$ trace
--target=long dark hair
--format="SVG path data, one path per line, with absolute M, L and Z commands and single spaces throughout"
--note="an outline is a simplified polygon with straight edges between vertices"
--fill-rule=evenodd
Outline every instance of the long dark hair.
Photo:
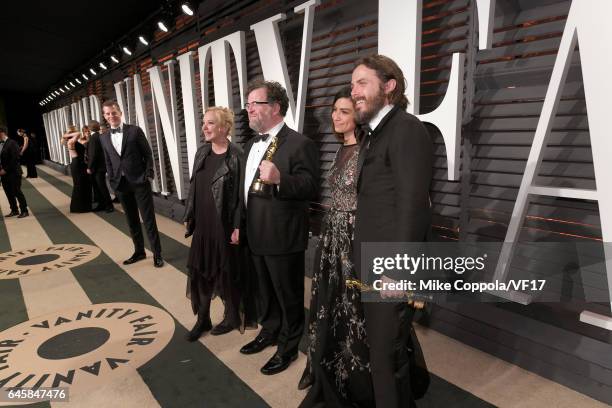
M 351 86 L 347 86 L 340 89 L 334 96 L 332 104 L 332 114 L 333 112 L 333 108 L 338 100 L 343 98 L 347 98 L 352 101 L 351 90 Z M 355 120 L 355 137 L 359 143 L 363 135 L 363 132 Z M 330 120 L 332 124 L 332 129 L 335 135 L 339 140 L 343 140 L 343 135 L 339 133 L 335 132 L 335 130 L 332 117 L 330 112 Z

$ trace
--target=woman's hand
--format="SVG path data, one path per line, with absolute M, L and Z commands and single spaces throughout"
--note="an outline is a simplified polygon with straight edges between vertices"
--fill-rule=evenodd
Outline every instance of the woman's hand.
M 231 241 L 230 243 L 234 245 L 238 245 L 239 243 L 239 229 L 234 229 L 231 235 Z

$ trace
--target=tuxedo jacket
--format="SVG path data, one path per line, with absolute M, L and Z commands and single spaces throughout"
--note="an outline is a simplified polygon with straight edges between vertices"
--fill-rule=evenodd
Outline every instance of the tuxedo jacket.
M 310 201 L 317 199 L 319 179 L 319 158 L 317 146 L 313 141 L 284 125 L 278 133 L 278 146 L 272 160 L 281 174 L 280 184 L 270 199 L 249 195 L 247 209 L 242 211 L 243 217 L 243 227 L 241 231 L 245 231 L 250 249 L 256 255 L 277 255 L 294 253 L 303 251 L 307 248 L 309 225 L 308 218 Z M 244 207 L 244 196 L 249 193 L 244 189 L 245 169 L 244 165 L 241 178 L 240 201 Z M 255 140 L 253 138 L 245 144 L 245 164 Z M 259 177 L 258 170 L 253 179 Z M 253 180 L 249 180 L 249 187 Z
M 3 179 L 8 179 L 16 177 L 20 177 L 22 173 L 21 167 L 19 163 L 20 153 L 20 148 L 17 142 L 11 138 L 7 138 L 5 142 L 4 146 L 0 154 L 0 167 L 6 171 L 6 175 L 2 176 Z
M 93 173 L 98 172 L 106 172 L 105 158 L 102 146 L 100 140 L 100 132 L 92 132 L 87 146 L 88 150 L 88 167 Z
M 104 153 L 106 168 L 112 188 L 116 190 L 118 186 L 123 175 L 129 183 L 134 185 L 143 184 L 154 177 L 152 151 L 146 138 L 142 130 L 137 126 L 127 124 L 123 124 L 123 131 L 121 155 L 116 151 L 113 145 L 110 130 L 100 135 L 100 140 Z
M 425 127 L 416 117 L 395 106 L 383 119 L 372 133 L 364 138 L 358 161 L 357 201 L 356 220 L 353 246 L 356 264 L 360 265 L 361 242 L 425 242 L 431 223 L 429 192 L 432 176 L 433 154 L 433 144 Z

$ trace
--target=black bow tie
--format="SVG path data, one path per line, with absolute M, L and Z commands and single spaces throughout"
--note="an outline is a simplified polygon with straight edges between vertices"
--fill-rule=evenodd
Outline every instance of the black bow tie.
M 121 127 L 117 128 L 114 129 L 112 127 L 110 131 L 112 133 L 110 134 L 118 133 L 122 133 Z
M 262 141 L 265 142 L 267 141 L 270 135 L 268 134 L 263 134 L 261 135 L 255 136 L 255 143 L 258 142 Z
M 5 142 L 5 140 L 0 140 L 0 144 L 4 144 Z

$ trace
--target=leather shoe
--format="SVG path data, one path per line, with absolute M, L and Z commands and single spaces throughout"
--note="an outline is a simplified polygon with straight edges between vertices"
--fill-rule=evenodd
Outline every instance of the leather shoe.
M 186 340 L 190 342 L 194 342 L 198 340 L 204 333 L 212 328 L 212 324 L 210 318 L 206 318 L 204 319 L 198 320 L 190 332 L 188 332 L 186 336 Z
M 311 374 L 309 365 L 307 365 L 298 384 L 298 390 L 303 390 L 309 387 L 313 384 L 313 379 Z
M 153 263 L 154 267 L 159 268 L 163 266 L 164 265 L 164 261 L 161 255 L 154 255 L 154 259 Z
M 260 370 L 262 374 L 269 375 L 273 375 L 281 372 L 288 368 L 291 362 L 297 360 L 297 353 L 290 356 L 281 356 L 280 354 L 276 353 Z
M 146 254 L 144 253 L 134 253 L 131 257 L 124 261 L 123 262 L 124 265 L 128 265 L 137 262 L 146 258 Z
M 254 354 L 259 352 L 263 350 L 269 346 L 276 345 L 276 340 L 271 339 L 258 335 L 254 340 L 248 343 L 240 349 L 240 353 L 249 355 L 250 354 Z
M 11 211 L 11 212 L 5 215 L 4 217 L 9 217 L 18 216 L 19 214 L 19 212 L 15 211 Z
M 23 218 L 29 216 L 29 212 L 26 210 L 24 211 L 23 211 L 16 217 L 19 218 Z
M 216 336 L 225 334 L 230 332 L 234 330 L 234 325 L 233 325 L 225 320 L 223 320 L 223 321 L 214 327 L 210 332 L 210 334 Z

